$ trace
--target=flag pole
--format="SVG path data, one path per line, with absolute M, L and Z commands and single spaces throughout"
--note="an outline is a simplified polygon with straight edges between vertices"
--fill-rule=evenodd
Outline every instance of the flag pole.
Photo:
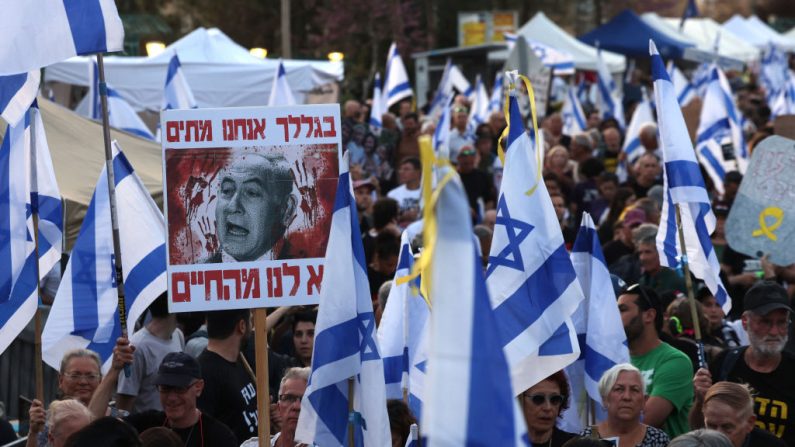
M 35 211 L 32 216 L 34 245 L 36 255 L 35 259 L 36 265 L 36 279 L 37 285 L 36 308 L 34 316 L 34 361 L 35 395 L 36 399 L 44 403 L 44 388 L 42 350 L 42 341 L 41 337 L 42 331 L 41 304 L 41 285 L 39 267 L 38 221 L 38 207 L 34 206 Z M 28 111 L 30 122 L 30 168 L 32 172 L 28 173 L 30 175 L 36 171 L 37 162 L 35 116 L 32 106 Z
M 265 447 L 270 445 L 270 403 L 269 394 L 268 359 L 267 328 L 266 322 L 267 312 L 267 308 L 257 308 L 253 310 L 254 316 L 254 324 L 256 375 L 257 403 L 259 421 L 263 423 L 258 423 L 258 443 L 259 447 Z
M 108 100 L 108 91 L 105 79 L 103 55 L 98 53 L 97 58 L 99 82 L 98 83 L 101 108 L 105 158 L 112 229 L 115 269 L 118 299 L 118 312 L 121 330 L 121 336 L 125 338 L 128 336 L 126 307 L 123 278 L 123 268 L 121 252 L 115 190 L 115 180 L 109 121 Z M 130 367 L 127 363 L 124 368 L 125 376 L 130 377 Z
M 688 301 L 690 305 L 691 317 L 694 326 L 695 338 L 698 350 L 698 362 L 700 368 L 706 368 L 705 354 L 697 308 L 694 296 L 692 280 L 690 274 L 682 222 L 680 208 L 680 204 L 675 204 L 675 210 L 676 222 L 680 245 L 681 253 L 681 261 L 683 268 L 687 293 Z
M 348 410 L 349 414 L 348 433 L 348 443 L 349 447 L 355 447 L 354 432 L 354 425 L 356 421 L 354 410 L 354 378 L 350 377 L 348 380 Z

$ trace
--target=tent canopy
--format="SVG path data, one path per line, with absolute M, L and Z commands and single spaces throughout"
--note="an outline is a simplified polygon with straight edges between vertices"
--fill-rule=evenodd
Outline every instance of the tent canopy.
M 733 17 L 723 24 L 724 28 L 744 37 L 757 48 L 764 49 L 771 43 L 784 50 L 789 51 L 795 50 L 795 40 L 787 37 L 780 34 L 754 15 L 747 18 L 744 18 L 737 13 Z
M 629 9 L 625 9 L 605 24 L 579 37 L 580 41 L 631 57 L 649 57 L 649 39 L 654 40 L 659 52 L 665 59 L 676 58 L 681 58 L 685 48 L 695 45 L 686 41 L 674 38 L 650 26 Z
M 520 28 L 517 34 L 523 36 L 529 41 L 536 41 L 571 55 L 574 61 L 575 69 L 596 71 L 597 49 L 578 40 L 559 27 L 540 11 L 534 17 Z M 602 51 L 602 57 L 611 73 L 624 72 L 626 61 L 624 56 L 607 51 Z
M 278 68 L 278 60 L 256 58 L 218 29 L 199 28 L 170 45 L 161 54 L 151 57 L 124 57 L 112 56 L 104 58 L 107 83 L 117 91 L 138 111 L 145 110 L 156 111 L 160 110 L 168 64 L 173 54 L 178 54 L 184 72 L 199 107 L 228 107 L 266 105 Z M 297 101 L 301 103 L 308 92 L 322 85 L 344 79 L 343 62 L 308 61 L 304 60 L 284 60 L 288 81 Z M 75 57 L 45 68 L 45 81 L 54 81 L 83 86 L 88 86 L 88 69 L 91 57 Z
M 71 248 L 78 234 L 101 171 L 105 163 L 104 154 L 104 142 L 101 124 L 87 119 L 51 101 L 39 97 L 38 102 L 41 111 L 44 127 L 59 188 L 64 200 L 65 216 L 65 233 L 67 240 L 67 249 Z M 162 209 L 163 198 L 161 148 L 158 144 L 112 128 L 111 139 L 116 139 L 138 175 L 151 195 Z M 5 125 L 0 132 L 5 133 Z
M 713 52 L 717 38 L 718 44 L 717 53 L 722 56 L 733 58 L 747 63 L 759 59 L 760 55 L 759 50 L 731 32 L 723 29 L 720 24 L 709 18 L 690 18 L 685 21 L 684 28 L 681 33 L 679 31 L 680 18 L 662 18 L 654 13 L 646 13 L 642 16 L 645 20 L 666 25 L 671 33 L 682 34 L 694 42 L 699 50 Z

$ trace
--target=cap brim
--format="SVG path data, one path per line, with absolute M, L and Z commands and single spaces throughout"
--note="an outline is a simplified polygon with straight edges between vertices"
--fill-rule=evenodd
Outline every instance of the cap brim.
M 755 313 L 761 315 L 765 315 L 774 310 L 784 309 L 792 313 L 793 311 L 791 307 L 783 303 L 775 302 L 767 303 L 750 310 Z
M 157 385 L 162 385 L 176 387 L 187 387 L 194 381 L 198 379 L 187 375 L 179 374 L 158 374 L 155 379 L 154 383 L 157 387 Z

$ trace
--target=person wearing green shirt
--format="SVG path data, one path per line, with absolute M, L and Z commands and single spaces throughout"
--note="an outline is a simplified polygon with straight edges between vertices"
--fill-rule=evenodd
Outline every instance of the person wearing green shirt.
M 694 394 L 691 379 L 692 366 L 688 356 L 659 339 L 659 335 L 663 322 L 663 312 L 659 297 L 652 289 L 635 284 L 625 289 L 618 297 L 618 305 L 629 346 L 631 363 L 641 371 L 645 381 L 647 398 L 644 408 L 643 423 L 662 429 L 672 438 L 689 431 L 688 413 L 692 404 Z

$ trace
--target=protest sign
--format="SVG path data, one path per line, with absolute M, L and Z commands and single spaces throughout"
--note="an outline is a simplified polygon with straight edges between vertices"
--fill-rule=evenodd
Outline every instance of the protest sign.
M 768 254 L 771 262 L 778 265 L 787 265 L 795 263 L 795 253 L 792 249 L 791 242 L 795 236 L 795 177 L 791 176 L 795 168 L 795 140 L 772 135 L 755 146 L 750 163 L 730 212 L 726 225 L 726 237 L 731 247 L 735 250 L 753 257 L 759 257 L 763 254 Z
M 303 105 L 283 107 L 174 110 L 164 111 L 162 116 L 165 211 L 167 226 L 167 261 L 169 308 L 171 312 L 198 311 L 317 304 L 322 280 L 325 252 L 329 234 L 341 153 L 339 107 L 335 105 Z
M 503 68 L 504 71 L 516 70 L 521 74 L 527 76 L 530 80 L 533 87 L 536 106 L 537 119 L 540 119 L 546 116 L 551 78 L 552 69 L 546 67 L 530 46 L 524 37 L 519 36 L 506 61 Z M 520 108 L 522 115 L 526 117 L 530 115 L 530 106 L 528 96 L 520 95 Z

